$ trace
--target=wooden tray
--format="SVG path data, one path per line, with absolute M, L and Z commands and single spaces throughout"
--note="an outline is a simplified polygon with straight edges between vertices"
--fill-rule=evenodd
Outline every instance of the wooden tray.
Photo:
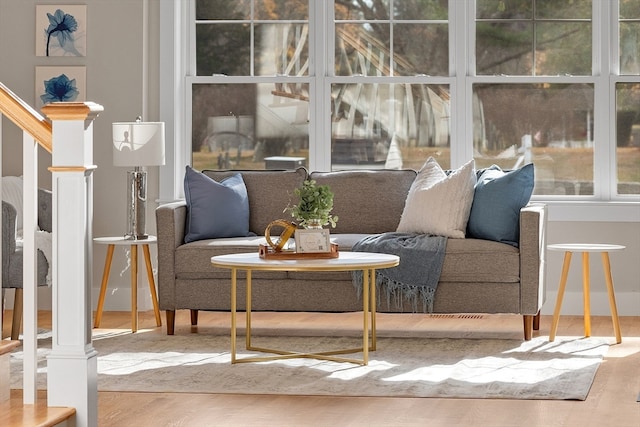
M 284 251 L 276 252 L 272 247 L 265 245 L 259 245 L 259 254 L 260 258 L 267 259 L 291 260 L 300 259 L 323 259 L 338 258 L 339 256 L 337 244 L 331 243 L 331 252 L 305 253 L 298 253 L 294 251 Z

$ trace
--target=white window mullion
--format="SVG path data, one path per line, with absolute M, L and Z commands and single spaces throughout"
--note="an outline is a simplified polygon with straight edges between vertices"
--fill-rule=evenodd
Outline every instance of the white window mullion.
M 594 96 L 594 110 L 593 114 L 594 126 L 593 138 L 594 144 L 594 159 L 593 163 L 594 169 L 594 198 L 602 200 L 611 200 L 611 196 L 615 193 L 616 182 L 615 169 L 615 151 L 616 147 L 615 130 L 615 90 L 609 83 L 609 77 L 612 73 L 611 64 L 611 36 L 612 20 L 617 18 L 611 15 L 610 1 L 601 0 L 593 0 L 593 17 L 592 21 Z
M 472 83 L 473 57 L 474 29 L 473 10 L 475 10 L 475 2 L 469 2 L 465 0 L 453 0 L 449 2 L 450 68 L 450 74 L 452 78 L 450 85 L 451 100 L 450 123 L 451 166 L 456 167 L 460 166 L 473 157 L 473 141 L 472 96 Z
M 333 68 L 333 2 L 316 2 L 310 2 L 309 32 L 312 42 L 310 44 L 312 67 L 310 71 L 311 80 L 310 85 L 310 105 L 309 142 L 310 146 L 309 159 L 310 163 L 308 166 L 309 170 L 316 170 L 327 171 L 331 170 L 331 81 L 328 77 Z

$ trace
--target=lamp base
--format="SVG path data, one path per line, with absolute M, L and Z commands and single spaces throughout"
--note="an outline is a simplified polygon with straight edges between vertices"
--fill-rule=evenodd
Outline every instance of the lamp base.
M 123 237 L 128 240 L 143 240 L 149 238 L 145 231 L 146 203 L 147 198 L 146 189 L 147 171 L 137 166 L 134 171 L 128 171 L 127 178 L 127 187 L 128 191 L 127 202 L 127 232 Z

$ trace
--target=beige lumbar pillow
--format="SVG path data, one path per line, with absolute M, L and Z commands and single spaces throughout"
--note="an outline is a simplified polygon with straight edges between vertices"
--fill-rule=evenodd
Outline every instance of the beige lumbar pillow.
M 434 158 L 430 157 L 420 170 L 409 191 L 397 232 L 438 235 L 455 238 L 464 238 L 473 198 L 476 179 L 473 160 L 447 175 Z

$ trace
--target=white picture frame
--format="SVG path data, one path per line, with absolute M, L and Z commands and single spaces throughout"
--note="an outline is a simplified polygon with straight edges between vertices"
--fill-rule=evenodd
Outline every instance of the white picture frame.
M 296 229 L 295 234 L 296 252 L 301 253 L 327 253 L 331 251 L 330 233 L 328 229 Z

